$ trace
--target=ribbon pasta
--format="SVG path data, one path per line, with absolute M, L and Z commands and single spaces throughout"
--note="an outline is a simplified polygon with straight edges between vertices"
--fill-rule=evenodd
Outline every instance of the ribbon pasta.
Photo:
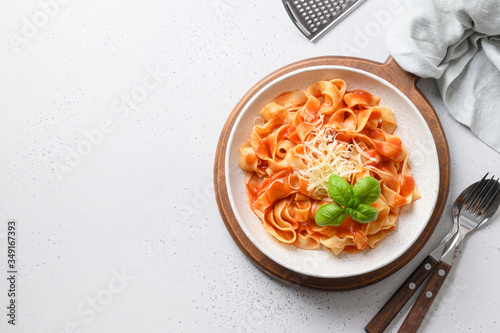
M 279 241 L 303 249 L 318 249 L 322 244 L 334 253 L 361 251 L 367 247 L 374 248 L 396 227 L 396 221 L 402 207 L 420 198 L 408 162 L 408 152 L 403 146 L 399 137 L 393 134 L 397 126 L 391 109 L 379 106 L 380 98 L 362 90 L 346 92 L 346 82 L 337 78 L 332 80 L 316 82 L 306 89 L 285 93 L 277 97 L 260 111 L 261 124 L 254 126 L 249 140 L 240 147 L 240 167 L 246 171 L 245 180 L 251 208 L 262 222 L 265 230 Z M 326 190 L 328 177 L 333 171 L 343 177 L 352 185 L 363 177 L 371 176 L 379 180 L 382 189 L 380 198 L 372 205 L 379 211 L 378 218 L 372 222 L 363 225 L 347 217 L 340 226 L 321 227 L 315 224 L 314 214 L 321 205 L 331 202 Z

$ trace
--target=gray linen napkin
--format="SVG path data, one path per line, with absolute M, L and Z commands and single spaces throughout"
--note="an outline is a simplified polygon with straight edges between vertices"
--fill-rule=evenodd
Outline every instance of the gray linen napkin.
M 398 16 L 388 30 L 387 42 L 390 53 L 402 68 L 421 77 L 431 77 L 436 79 L 445 105 L 454 118 L 471 129 L 474 134 L 498 152 L 500 152 L 500 0 L 495 0 L 418 0 L 410 3 L 406 11 Z

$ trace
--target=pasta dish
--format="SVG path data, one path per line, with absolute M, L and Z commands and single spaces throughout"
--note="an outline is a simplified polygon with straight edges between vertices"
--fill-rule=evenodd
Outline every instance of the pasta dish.
M 250 207 L 262 222 L 266 231 L 280 242 L 293 245 L 301 249 L 313 250 L 324 246 L 336 254 L 343 252 L 359 252 L 367 247 L 374 248 L 396 227 L 396 221 L 402 207 L 418 199 L 419 195 L 408 162 L 408 154 L 399 137 L 393 134 L 396 128 L 396 122 L 391 109 L 379 105 L 380 98 L 362 90 L 346 91 L 346 84 L 342 79 L 336 78 L 331 80 L 315 82 L 305 90 L 287 92 L 278 96 L 261 110 L 248 141 L 241 145 L 239 165 L 246 172 L 245 179 Z M 373 177 L 380 185 L 380 195 L 368 204 L 379 213 L 374 215 L 375 220 L 365 223 L 358 222 L 349 215 L 339 221 L 339 225 L 318 225 L 314 217 L 320 207 L 335 202 L 329 195 L 329 180 L 332 174 L 353 186 L 365 177 Z

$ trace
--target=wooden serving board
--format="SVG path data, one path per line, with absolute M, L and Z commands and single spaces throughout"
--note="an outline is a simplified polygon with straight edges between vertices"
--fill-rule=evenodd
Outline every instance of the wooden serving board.
M 265 273 L 283 282 L 302 285 L 320 289 L 341 291 L 359 288 L 373 284 L 389 276 L 404 266 L 419 252 L 429 239 L 441 217 L 449 191 L 449 151 L 444 131 L 435 110 L 423 94 L 416 86 L 419 78 L 404 71 L 390 56 L 384 64 L 360 58 L 333 56 L 326 56 L 307 59 L 288 65 L 268 75 L 252 87 L 243 97 L 235 107 L 225 123 L 219 139 L 216 153 L 214 171 L 214 186 L 218 207 L 223 220 L 234 241 L 248 258 Z M 297 273 L 278 264 L 267 257 L 249 240 L 241 228 L 232 210 L 230 203 L 226 186 L 225 167 L 225 159 L 228 140 L 236 119 L 243 108 L 256 93 L 270 82 L 283 75 L 302 68 L 321 65 L 333 65 L 350 67 L 360 69 L 378 76 L 391 83 L 411 100 L 423 116 L 432 133 L 438 152 L 440 177 L 439 182 L 439 195 L 433 213 L 424 230 L 415 243 L 397 260 L 377 270 L 357 276 L 344 278 L 319 278 Z

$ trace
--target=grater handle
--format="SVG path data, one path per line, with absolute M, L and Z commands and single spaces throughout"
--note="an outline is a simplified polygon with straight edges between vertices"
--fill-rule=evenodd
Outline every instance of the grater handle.
M 420 79 L 420 77 L 406 71 L 401 67 L 390 54 L 385 63 L 381 64 L 390 80 L 390 82 L 401 90 L 404 94 L 409 94 L 417 88 L 416 85 Z

